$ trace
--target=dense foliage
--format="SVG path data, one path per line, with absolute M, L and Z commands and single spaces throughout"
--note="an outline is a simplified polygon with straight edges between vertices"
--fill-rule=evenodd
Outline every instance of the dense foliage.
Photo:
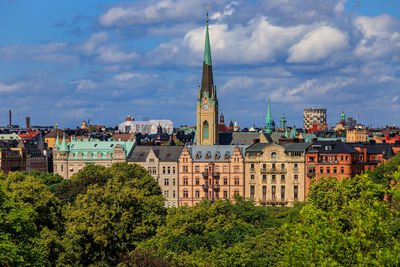
M 220 200 L 213 203 L 205 200 L 195 207 L 164 208 L 164 199 L 157 183 L 146 170 L 137 165 L 118 163 L 109 168 L 89 165 L 68 180 L 64 180 L 58 175 L 37 172 L 0 174 L 0 265 L 21 266 L 117 266 L 250 266 L 375 265 L 396 266 L 400 265 L 400 202 L 400 189 L 398 183 L 400 179 L 400 154 L 384 165 L 379 166 L 375 170 L 351 179 L 338 180 L 328 177 L 312 185 L 306 204 L 296 203 L 294 207 L 270 207 L 256 206 L 254 202 L 238 198 L 234 201 Z

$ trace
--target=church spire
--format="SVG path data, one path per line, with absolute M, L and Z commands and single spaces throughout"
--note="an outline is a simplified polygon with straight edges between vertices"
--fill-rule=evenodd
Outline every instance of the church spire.
M 266 124 L 265 128 L 266 132 L 270 134 L 271 132 L 272 134 L 273 129 L 273 125 L 272 121 L 273 122 L 271 114 L 270 101 L 269 97 L 268 99 L 268 107 L 267 111 Z
M 214 89 L 213 77 L 212 68 L 211 53 L 209 36 L 208 19 L 208 7 L 207 9 L 206 28 L 205 45 L 203 63 L 203 72 L 202 77 L 201 92 L 201 96 L 203 96 L 203 92 L 205 91 L 207 92 L 209 97 L 211 98 L 215 96 Z

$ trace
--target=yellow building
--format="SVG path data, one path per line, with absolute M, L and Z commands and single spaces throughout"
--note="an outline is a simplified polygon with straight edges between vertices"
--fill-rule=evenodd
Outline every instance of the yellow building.
M 55 147 L 57 136 L 58 136 L 60 140 L 62 138 L 64 133 L 63 132 L 61 129 L 56 129 L 58 128 L 51 130 L 44 138 L 46 144 L 47 142 L 47 146 L 49 149 L 53 149 Z M 65 135 L 66 139 L 66 142 L 69 143 L 71 139 L 69 135 L 67 134 Z
M 254 201 L 260 205 L 267 205 L 292 206 L 295 201 L 305 201 L 305 148 L 309 146 L 309 143 L 295 143 L 273 144 L 259 143 L 251 146 L 246 149 L 245 164 L 245 197 Z
M 346 131 L 346 141 L 347 143 L 358 142 L 366 142 L 367 140 L 367 133 L 365 128 L 354 128 L 356 129 Z

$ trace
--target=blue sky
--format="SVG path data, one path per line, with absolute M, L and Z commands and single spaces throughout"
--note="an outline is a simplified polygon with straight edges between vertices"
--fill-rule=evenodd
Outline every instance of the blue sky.
M 14 122 L 23 125 L 25 116 L 30 116 L 32 124 L 53 125 L 57 122 L 63 127 L 77 127 L 82 121 L 90 118 L 93 123 L 114 126 L 130 114 L 137 119 L 170 119 L 178 126 L 184 124 L 195 125 L 196 99 L 200 82 L 204 41 L 205 7 L 210 6 L 210 35 L 215 82 L 217 86 L 220 108 L 227 121 L 237 121 L 243 127 L 264 125 L 267 97 L 271 98 L 272 112 L 276 122 L 284 112 L 290 125 L 302 126 L 302 110 L 309 107 L 324 107 L 328 109 L 328 122 L 331 127 L 339 120 L 342 110 L 350 117 L 359 112 L 361 123 L 377 126 L 400 124 L 400 2 L 393 0 L 260 0 L 256 1 L 229 0 L 151 0 L 145 1 L 79 0 L 0 0 L 0 97 L 3 103 L 0 107 L 0 125 L 8 124 L 8 109 L 13 109 Z

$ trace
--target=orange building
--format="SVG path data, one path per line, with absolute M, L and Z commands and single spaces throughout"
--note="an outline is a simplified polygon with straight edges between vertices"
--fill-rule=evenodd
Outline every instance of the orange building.
M 362 159 L 362 153 L 354 148 L 349 144 L 338 141 L 317 141 L 306 149 L 306 179 L 305 186 L 307 195 L 309 191 L 309 187 L 313 179 L 318 182 L 321 177 L 331 176 L 339 179 L 352 177 L 362 172 L 363 168 L 359 163 Z
M 245 180 L 244 164 L 245 150 L 247 146 L 239 145 L 227 145 L 223 146 L 217 145 L 185 146 L 179 158 L 179 171 L 178 196 L 179 206 L 184 205 L 192 206 L 198 204 L 201 200 L 206 199 L 213 201 L 220 199 L 234 199 L 234 194 L 245 197 L 245 188 L 244 184 Z

